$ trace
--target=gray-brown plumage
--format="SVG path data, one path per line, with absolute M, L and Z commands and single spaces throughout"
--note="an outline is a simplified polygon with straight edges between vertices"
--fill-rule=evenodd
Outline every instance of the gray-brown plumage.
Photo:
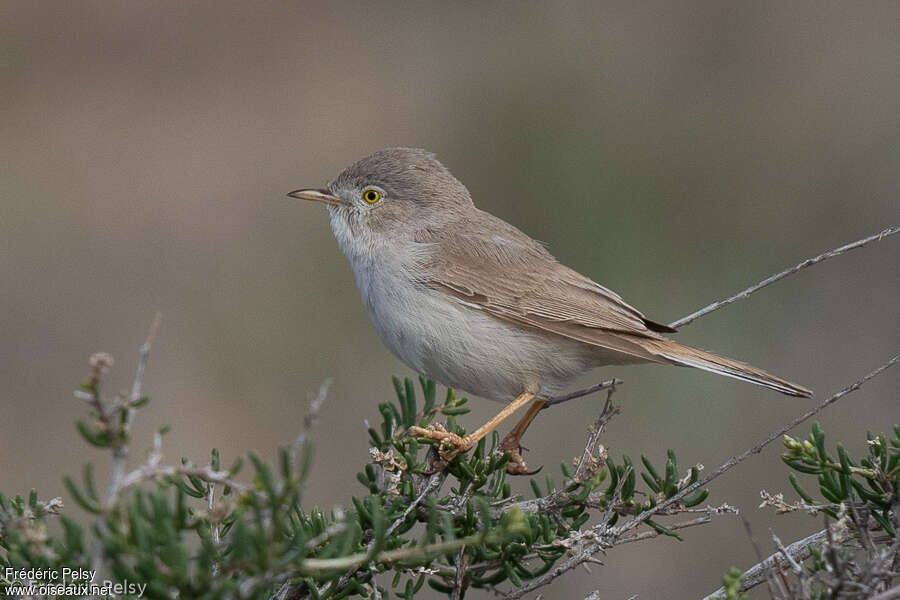
M 653 362 L 695 367 L 759 384 L 790 395 L 810 397 L 811 391 L 753 367 L 675 342 L 662 336 L 660 332 L 675 333 L 674 329 L 650 320 L 624 301 L 619 295 L 560 263 L 540 244 L 514 227 L 488 213 L 476 209 L 475 215 L 460 222 L 463 233 L 428 232 L 418 239 L 439 243 L 441 250 L 424 263 L 429 285 L 467 302 L 477 305 L 495 317 L 535 328 L 623 354 L 621 362 Z M 497 243 L 499 231 L 504 243 Z
M 382 341 L 409 367 L 444 384 L 488 398 L 505 401 L 526 395 L 543 399 L 561 391 L 574 377 L 596 366 L 648 362 L 689 366 L 754 383 L 794 396 L 810 397 L 811 391 L 750 366 L 675 342 L 661 335 L 675 330 L 647 319 L 615 293 L 558 262 L 542 245 L 506 222 L 475 207 L 467 189 L 430 153 L 419 149 L 393 148 L 376 152 L 345 169 L 324 189 L 296 190 L 290 196 L 327 203 L 334 235 L 350 262 L 365 306 Z M 473 441 L 468 438 L 452 442 L 462 446 Z M 434 435 L 449 440 L 451 435 L 439 432 Z

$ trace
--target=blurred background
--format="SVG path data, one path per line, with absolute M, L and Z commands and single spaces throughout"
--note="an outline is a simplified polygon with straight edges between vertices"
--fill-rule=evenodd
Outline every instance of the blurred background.
M 61 477 L 93 459 L 102 473 L 108 458 L 81 442 L 72 424 L 86 409 L 71 393 L 86 376 L 88 355 L 105 350 L 117 358 L 107 391 L 128 388 L 146 327 L 158 309 L 164 316 L 144 384 L 152 400 L 135 425 L 134 462 L 162 423 L 173 425 L 165 441 L 166 458 L 203 460 L 216 445 L 227 461 L 252 449 L 268 458 L 298 433 L 307 397 L 327 377 L 335 378 L 315 436 L 317 457 L 307 502 L 347 506 L 368 453 L 363 419 L 378 420 L 377 403 L 392 396 L 391 375 L 413 375 L 378 342 L 322 208 L 284 197 L 289 189 L 322 185 L 352 161 L 385 146 L 428 147 L 467 185 L 478 204 L 545 242 L 560 260 L 619 292 L 654 320 L 669 322 L 787 266 L 900 222 L 900 9 L 896 3 L 753 2 L 542 3 L 30 2 L 0 4 L 0 402 L 0 491 L 64 495 Z M 828 395 L 888 359 L 899 347 L 900 238 L 892 238 L 804 272 L 684 328 L 677 339 L 750 362 Z M 691 370 L 645 366 L 599 370 L 580 385 L 615 375 L 626 380 L 617 397 L 624 407 L 605 439 L 612 453 L 661 457 L 671 446 L 685 466 L 700 461 L 710 470 L 813 404 Z M 722 518 L 685 536 L 617 548 L 591 574 L 578 570 L 544 593 L 546 598 L 578 598 L 598 587 L 606 598 L 695 598 L 717 587 L 726 568 L 757 562 L 739 518 Z M 786 542 L 819 528 L 818 520 L 757 509 L 761 489 L 793 495 L 775 445 L 714 483 L 710 501 L 739 505 L 764 553 L 770 552 L 770 527 Z M 887 428 L 897 421 L 898 372 L 890 372 L 821 414 L 829 439 L 860 453 L 866 428 Z M 525 439 L 531 466 L 546 464 L 549 472 L 579 452 L 599 398 L 586 398 L 544 414 Z M 498 409 L 498 405 L 476 400 L 464 423 L 473 428 Z

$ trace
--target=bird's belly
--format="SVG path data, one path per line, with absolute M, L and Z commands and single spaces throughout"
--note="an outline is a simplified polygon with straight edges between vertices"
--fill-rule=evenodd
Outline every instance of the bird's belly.
M 383 343 L 410 368 L 445 385 L 493 400 L 506 401 L 527 390 L 545 396 L 559 392 L 572 377 L 585 371 L 595 363 L 592 349 L 587 345 L 533 329 L 516 326 L 496 318 L 475 307 L 468 306 L 442 293 L 417 284 L 400 284 L 387 277 L 371 279 L 366 289 L 360 287 L 370 317 Z

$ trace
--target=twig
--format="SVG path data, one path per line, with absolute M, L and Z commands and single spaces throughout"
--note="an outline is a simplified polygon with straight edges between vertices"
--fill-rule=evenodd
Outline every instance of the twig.
M 456 573 L 454 579 L 454 585 L 450 600 L 461 600 L 464 596 L 467 585 L 466 578 L 466 573 L 469 560 L 469 555 L 464 545 L 457 554 L 456 565 Z
M 296 469 L 298 456 L 310 433 L 318 417 L 318 415 L 327 397 L 328 391 L 333 381 L 330 377 L 322 382 L 316 396 L 309 395 L 308 403 L 308 407 L 303 420 L 303 427 L 291 447 L 290 456 L 292 467 Z
M 766 583 L 768 590 L 770 599 L 774 600 L 779 597 L 787 597 L 788 593 L 781 578 L 775 578 L 772 573 L 772 569 L 767 569 L 763 571 L 763 579 Z M 753 548 L 759 563 L 764 562 L 760 549 L 753 535 L 750 523 L 745 517 L 742 517 L 742 524 Z
M 607 397 L 601 412 L 591 428 L 582 456 L 579 460 L 571 481 L 566 482 L 561 489 L 539 498 L 511 503 L 506 503 L 502 508 L 503 513 L 514 507 L 526 513 L 555 513 L 572 503 L 569 493 L 565 491 L 571 483 L 578 483 L 588 478 L 602 465 L 603 453 L 598 454 L 599 440 L 606 426 L 612 418 L 619 414 L 620 409 L 612 404 L 612 395 L 615 391 L 615 385 L 611 385 L 604 388 L 608 390 Z M 586 503 L 590 505 L 590 497 Z
M 703 308 L 672 322 L 669 326 L 676 329 L 689 324 L 697 319 L 736 301 L 747 298 L 753 293 L 803 269 L 818 263 L 843 254 L 857 248 L 863 247 L 871 242 L 878 241 L 900 232 L 900 226 L 894 226 L 862 239 L 852 242 L 805 260 L 790 268 L 770 276 L 747 288 L 727 298 L 712 303 Z M 567 394 L 549 399 L 542 408 L 542 411 L 554 405 L 585 396 L 624 382 L 620 380 L 614 379 L 590 387 Z
M 380 564 L 391 564 L 403 560 L 418 558 L 454 551 L 464 546 L 481 542 L 484 537 L 481 532 L 467 537 L 420 546 L 408 546 L 380 553 L 373 558 L 369 556 L 369 551 L 331 558 L 309 558 L 304 560 L 298 569 L 298 573 L 307 574 L 361 566 L 369 562 Z
M 608 522 L 611 516 L 614 505 L 618 503 L 621 498 L 621 491 L 632 467 L 626 467 L 620 477 L 609 502 L 609 506 L 600 518 L 600 524 L 586 531 L 579 532 L 561 541 L 565 545 L 571 547 L 587 538 L 594 541 L 583 546 L 577 553 L 562 564 L 555 567 L 543 575 L 530 581 L 507 595 L 507 600 L 515 600 L 551 582 L 570 570 L 588 561 L 596 553 L 604 548 L 604 544 L 599 538 L 605 538 L 609 531 Z
M 116 502 L 127 465 L 128 449 L 128 435 L 136 404 L 141 399 L 143 377 L 149 358 L 150 350 L 161 321 L 161 313 L 157 312 L 146 335 L 145 340 L 140 348 L 138 363 L 130 394 L 126 406 L 121 408 L 121 421 L 118 427 L 120 434 L 113 436 L 111 473 L 103 504 L 105 510 L 111 508 Z M 99 539 L 94 542 L 92 552 L 91 569 L 95 572 L 99 572 L 103 556 L 102 544 Z M 103 401 L 99 394 L 99 389 L 95 389 L 96 400 L 101 418 L 105 426 L 110 427 L 109 419 L 112 415 L 104 412 Z M 105 516 L 101 515 L 98 519 L 97 526 L 101 532 L 106 530 Z
M 438 491 L 444 482 L 446 477 L 442 471 L 431 475 L 420 494 L 388 528 L 385 533 L 385 537 L 390 536 L 397 527 L 402 524 L 411 512 L 415 510 L 420 503 L 428 496 L 432 493 Z M 371 547 L 374 542 L 369 544 L 371 549 Z
M 856 241 L 852 242 L 805 260 L 790 268 L 768 277 L 728 298 L 717 301 L 697 311 L 670 323 L 669 326 L 676 329 L 692 322 L 698 318 L 721 308 L 738 300 L 746 298 L 751 294 L 786 277 L 822 261 L 841 255 L 851 250 L 862 247 L 873 241 L 879 241 L 900 231 L 900 227 L 894 226 L 886 229 L 878 233 Z
M 406 519 L 426 497 L 440 489 L 446 477 L 442 471 L 431 475 L 427 481 L 421 493 L 385 531 L 384 537 L 388 538 L 398 526 L 402 524 Z M 349 583 L 351 579 L 360 566 L 353 564 L 347 572 L 342 575 L 337 584 L 335 590 L 343 590 Z M 367 545 L 367 552 L 371 552 L 375 544 L 374 537 Z
M 704 515 L 687 521 L 666 524 L 666 529 L 673 530 L 684 529 L 706 524 L 712 522 L 712 514 L 724 514 L 715 510 L 711 510 Z M 647 530 L 639 533 L 621 538 L 611 545 L 615 546 L 650 539 L 660 536 L 661 534 L 655 530 Z
M 615 415 L 619 414 L 620 410 L 612 404 L 612 397 L 615 391 L 615 379 L 613 384 L 608 387 L 607 397 L 603 409 L 591 429 L 587 444 L 585 446 L 582 457 L 579 461 L 573 477 L 573 482 L 580 482 L 597 470 L 600 464 L 600 460 L 596 455 L 597 451 L 603 431 L 606 425 Z
M 803 572 L 802 566 L 798 563 L 793 555 L 787 550 L 778 536 L 772 531 L 772 537 L 775 544 L 779 551 L 786 561 L 791 567 L 795 574 L 799 574 Z M 826 528 L 826 533 L 828 533 L 830 529 Z
M 801 562 L 807 559 L 811 554 L 812 545 L 827 542 L 827 531 L 824 529 L 794 542 L 772 554 L 743 573 L 740 591 L 746 591 L 763 583 L 766 579 L 770 570 L 778 563 L 786 561 L 785 556 L 790 556 L 793 560 Z M 721 587 L 705 597 L 704 600 L 716 600 L 725 596 L 724 587 Z M 851 531 L 846 529 L 844 534 L 840 534 L 837 539 L 845 541 L 853 537 Z
M 218 549 L 220 542 L 220 525 L 218 519 L 213 519 L 213 512 L 215 505 L 215 495 L 216 483 L 211 482 L 208 484 L 207 503 L 207 509 L 210 516 L 210 532 L 213 545 Z M 213 577 L 217 576 L 219 569 L 218 562 L 214 561 L 211 568 L 211 573 Z
M 580 538 L 592 536 L 594 541 L 585 545 L 577 554 L 540 577 L 536 578 L 512 592 L 506 597 L 510 600 L 517 599 L 547 584 L 564 573 L 585 562 L 605 547 L 616 545 L 619 540 L 633 538 L 625 534 L 642 524 L 654 515 L 661 513 L 695 490 L 706 485 L 753 454 L 757 454 L 766 446 L 792 428 L 810 418 L 834 402 L 858 389 L 868 381 L 900 361 L 899 354 L 884 364 L 828 398 L 815 408 L 801 415 L 788 424 L 772 434 L 763 441 L 737 457 L 733 457 L 721 465 L 707 477 L 683 488 L 679 492 L 653 507 L 643 511 L 620 526 L 611 528 L 605 525 L 610 515 L 604 515 L 601 520 L 601 525 L 576 535 Z
M 611 379 L 599 383 L 593 386 L 586 388 L 560 396 L 554 397 L 547 400 L 541 410 L 543 410 L 555 405 L 592 394 L 605 389 L 609 389 L 624 384 L 624 381 L 619 379 Z
M 146 481 L 170 477 L 183 476 L 192 476 L 211 484 L 220 484 L 231 487 L 241 493 L 261 493 L 249 486 L 230 478 L 229 471 L 215 471 L 210 466 L 196 467 L 188 465 L 182 466 L 156 465 L 148 463 L 137 468 L 121 478 L 119 492 Z
M 548 584 L 560 576 L 572 569 L 591 560 L 594 554 L 601 550 L 629 543 L 655 538 L 661 535 L 656 531 L 646 531 L 616 539 L 610 538 L 607 543 L 602 531 L 592 536 L 596 539 L 593 543 L 587 544 L 565 562 L 555 567 L 547 573 L 526 583 L 521 587 L 512 591 L 505 596 L 505 600 L 516 600 L 535 590 Z M 688 528 L 703 525 L 709 523 L 712 515 L 724 513 L 712 507 L 706 515 L 691 520 L 666 525 L 668 529 L 675 530 Z M 598 529 L 605 529 L 606 525 L 600 525 L 587 532 L 594 532 Z
M 900 598 L 900 584 L 888 590 L 870 598 L 870 600 L 892 600 Z
M 814 408 L 800 415 L 786 425 L 778 429 L 761 442 L 737 456 L 731 458 L 722 464 L 709 475 L 693 484 L 687 486 L 671 497 L 655 506 L 644 511 L 618 528 L 620 534 L 636 527 L 654 515 L 675 503 L 695 490 L 706 485 L 745 460 L 751 455 L 760 453 L 762 449 L 791 429 L 804 422 L 843 397 L 857 390 L 870 380 L 900 361 L 900 355 L 896 355 L 885 363 L 856 381 L 834 394 Z

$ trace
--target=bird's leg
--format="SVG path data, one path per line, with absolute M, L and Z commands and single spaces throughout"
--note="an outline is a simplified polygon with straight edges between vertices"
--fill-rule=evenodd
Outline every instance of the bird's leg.
M 545 399 L 538 399 L 533 402 L 524 416 L 503 439 L 500 444 L 499 448 L 501 452 L 511 452 L 511 458 L 506 468 L 508 473 L 518 475 L 526 475 L 535 473 L 541 469 L 532 472 L 529 471 L 526 463 L 520 452 L 521 450 L 520 441 L 527 429 L 538 414 L 543 409 L 547 402 Z
M 523 406 L 535 398 L 535 394 L 527 392 L 521 394 L 501 410 L 496 416 L 467 436 L 461 437 L 447 430 L 439 424 L 433 424 L 428 429 L 415 426 L 408 429 L 410 435 L 418 435 L 441 441 L 439 452 L 441 458 L 446 464 L 458 454 L 470 449 L 505 420 Z

